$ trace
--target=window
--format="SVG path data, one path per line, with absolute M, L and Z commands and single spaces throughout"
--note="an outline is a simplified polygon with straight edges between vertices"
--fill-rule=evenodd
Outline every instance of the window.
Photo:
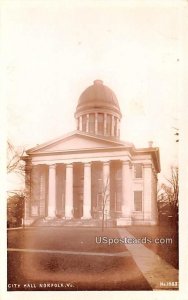
M 134 210 L 137 211 L 142 211 L 142 191 L 134 191 Z
M 103 135 L 104 133 L 104 115 L 101 113 L 99 113 L 98 116 L 98 134 L 99 134 Z
M 111 134 L 111 115 L 107 115 L 106 123 L 107 121 L 106 126 L 106 135 L 110 136 Z
M 118 191 L 116 192 L 115 193 L 115 209 L 116 213 L 117 211 L 121 211 L 121 207 L 122 193 Z
M 136 164 L 135 165 L 135 169 L 134 167 L 135 171 L 135 178 L 142 178 L 142 164 L 140 163 Z
M 95 115 L 94 114 L 90 114 L 89 117 L 89 131 L 90 133 L 94 133 L 95 131 Z

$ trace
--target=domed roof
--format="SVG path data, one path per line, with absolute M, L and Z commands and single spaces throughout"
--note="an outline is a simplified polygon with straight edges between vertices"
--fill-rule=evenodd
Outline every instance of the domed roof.
M 114 111 L 120 115 L 121 117 L 121 114 L 119 104 L 116 96 L 114 92 L 108 87 L 104 85 L 103 86 L 103 81 L 99 80 L 95 80 L 92 86 L 89 86 L 81 95 L 79 99 L 78 104 L 76 109 L 76 113 L 79 113 L 86 110 L 95 109 L 99 109 L 101 108 L 110 110 Z

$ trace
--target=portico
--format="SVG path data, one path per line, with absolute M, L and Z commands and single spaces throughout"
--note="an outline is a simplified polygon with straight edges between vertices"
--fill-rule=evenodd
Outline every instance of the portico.
M 105 205 L 105 211 L 108 218 L 115 217 L 116 215 L 130 217 L 130 201 L 126 200 L 131 198 L 132 192 L 128 185 L 126 190 L 125 186 L 130 184 L 129 176 L 132 172 L 132 168 L 129 161 L 114 160 L 112 161 L 104 161 L 78 162 L 66 163 L 40 164 L 34 165 L 32 171 L 28 167 L 26 172 L 31 172 L 30 177 L 31 179 L 30 184 L 31 186 L 32 200 L 30 204 L 30 209 L 27 208 L 30 217 L 42 217 L 55 218 L 59 216 L 67 219 L 78 218 L 82 219 L 101 218 L 103 206 Z M 125 199 L 120 205 L 118 202 L 120 197 Z M 37 178 L 40 178 L 39 183 L 36 185 Z M 123 197 L 125 189 L 127 195 Z M 116 181 L 117 173 L 119 177 Z M 115 184 L 117 180 L 119 184 Z M 122 184 L 123 182 L 127 184 Z

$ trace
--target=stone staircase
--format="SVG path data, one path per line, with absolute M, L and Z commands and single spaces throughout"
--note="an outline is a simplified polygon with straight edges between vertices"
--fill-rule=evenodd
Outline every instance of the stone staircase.
M 101 227 L 102 225 L 102 220 L 98 219 L 85 219 L 87 220 L 81 219 L 70 219 L 72 220 L 57 218 L 51 219 L 45 218 L 41 218 L 36 220 L 29 226 L 34 227 L 46 227 L 50 226 L 55 227 L 64 227 L 62 226 L 71 227 Z M 116 222 L 113 220 L 106 220 L 104 226 L 105 227 L 116 227 Z

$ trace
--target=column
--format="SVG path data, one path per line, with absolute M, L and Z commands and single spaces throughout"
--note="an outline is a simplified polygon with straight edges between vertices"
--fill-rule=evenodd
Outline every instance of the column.
M 151 214 L 152 196 L 152 165 L 150 164 L 144 164 L 144 189 L 143 202 L 144 220 L 150 221 L 151 219 Z
M 99 114 L 95 113 L 95 134 L 99 133 L 98 132 L 98 115 Z
M 91 163 L 85 163 L 84 166 L 84 188 L 83 205 L 83 219 L 90 219 L 91 217 Z
M 79 130 L 82 131 L 82 116 L 80 116 L 79 119 Z
M 108 114 L 104 113 L 104 135 L 106 135 L 107 123 L 107 115 Z
M 77 118 L 76 121 L 76 129 L 79 130 L 79 118 Z
M 115 128 L 114 124 L 115 126 L 114 121 L 114 116 L 112 114 L 112 119 L 111 132 L 111 136 L 114 136 L 114 126 Z
M 119 119 L 117 117 L 116 122 L 116 135 L 115 133 L 116 137 L 119 137 Z
M 66 177 L 65 194 L 65 218 L 69 219 L 73 218 L 73 165 L 71 164 L 67 164 L 66 167 Z
M 24 218 L 27 219 L 30 217 L 30 209 L 31 193 L 31 173 L 32 167 L 31 160 L 29 159 L 25 159 L 25 199 L 24 214 Z
M 157 174 L 155 169 L 152 165 L 152 172 L 151 177 L 152 175 L 151 186 L 151 212 L 152 224 L 157 224 L 158 222 L 158 215 L 157 198 Z
M 45 207 L 46 203 L 45 190 L 46 186 L 45 188 L 45 170 L 44 166 L 45 165 L 41 166 L 40 175 L 39 181 L 40 185 L 39 200 L 40 198 L 39 211 L 40 216 L 45 216 Z
M 56 166 L 54 163 L 53 165 L 49 165 L 49 185 L 48 202 L 48 217 L 50 218 L 54 218 L 56 215 Z
M 89 130 L 89 114 L 87 114 L 86 117 L 86 131 L 88 134 Z
M 103 198 L 104 204 L 105 218 L 110 218 L 110 162 L 104 162 L 103 165 Z
M 128 223 L 131 222 L 131 218 L 132 202 L 132 168 L 129 161 L 122 161 L 122 217 L 126 219 Z
M 64 164 L 63 167 L 63 168 L 61 176 L 62 193 L 61 196 L 61 204 L 62 216 L 65 217 L 65 201 L 66 191 L 65 193 L 66 187 L 66 168 Z

